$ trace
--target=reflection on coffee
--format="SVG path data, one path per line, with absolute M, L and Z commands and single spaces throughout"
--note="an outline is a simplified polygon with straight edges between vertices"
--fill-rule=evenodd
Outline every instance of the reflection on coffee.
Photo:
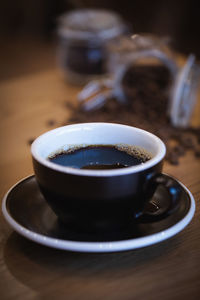
M 90 145 L 86 146 L 77 146 L 70 149 L 66 151 L 59 151 L 48 158 L 50 161 L 59 165 L 81 169 L 101 170 L 110 169 L 116 169 L 139 165 L 151 159 L 151 154 L 144 150 L 144 149 L 129 145 Z

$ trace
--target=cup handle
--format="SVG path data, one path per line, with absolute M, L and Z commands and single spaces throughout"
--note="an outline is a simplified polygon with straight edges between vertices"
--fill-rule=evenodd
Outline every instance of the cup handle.
M 182 190 L 180 184 L 174 179 L 173 178 L 161 173 L 154 175 L 149 179 L 146 187 L 147 193 L 146 192 L 147 198 L 147 199 L 151 199 L 150 195 L 152 195 L 156 190 L 159 185 L 165 186 L 164 187 L 168 193 L 169 197 L 169 202 L 168 206 L 165 211 L 159 214 L 152 214 L 144 211 L 139 217 L 138 215 L 138 221 L 145 223 L 160 221 L 164 219 L 173 213 L 180 205 L 181 199 L 180 195 Z M 147 201 L 147 205 L 149 202 L 151 201 Z

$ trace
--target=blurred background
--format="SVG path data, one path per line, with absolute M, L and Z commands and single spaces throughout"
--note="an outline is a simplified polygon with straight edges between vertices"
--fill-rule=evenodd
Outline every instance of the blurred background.
M 59 15 L 72 9 L 81 8 L 103 8 L 113 10 L 119 13 L 127 23 L 131 25 L 134 33 L 153 33 L 162 36 L 166 36 L 171 38 L 171 44 L 175 50 L 186 55 L 192 52 L 200 59 L 200 39 L 199 11 L 196 0 L 179 0 L 175 1 L 171 0 L 166 1 L 160 0 L 149 1 L 141 0 L 61 0 L 17 0 L 15 1 L 1 1 L 0 4 L 0 68 L 0 80 L 4 80 L 8 78 L 22 75 L 56 67 L 55 55 L 56 47 L 56 29 L 57 19 Z

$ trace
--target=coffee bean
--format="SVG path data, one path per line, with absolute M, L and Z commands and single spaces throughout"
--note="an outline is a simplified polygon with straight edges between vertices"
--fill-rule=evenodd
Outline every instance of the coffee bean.
M 171 152 L 169 156 L 169 162 L 173 165 L 178 165 L 179 163 L 179 157 L 176 153 L 172 152 Z
M 194 147 L 195 143 L 195 136 L 190 133 L 190 134 L 188 133 L 184 133 L 186 134 L 182 134 L 181 138 L 181 142 L 183 146 L 187 149 Z
M 30 145 L 34 142 L 35 138 L 30 138 L 28 141 L 29 146 Z
M 185 154 L 185 150 L 183 146 L 179 145 L 177 146 L 176 146 L 173 148 L 172 149 L 173 152 L 177 154 L 175 155 L 182 156 Z
M 50 126 L 54 126 L 56 123 L 56 121 L 52 119 L 51 119 L 47 121 L 47 125 Z

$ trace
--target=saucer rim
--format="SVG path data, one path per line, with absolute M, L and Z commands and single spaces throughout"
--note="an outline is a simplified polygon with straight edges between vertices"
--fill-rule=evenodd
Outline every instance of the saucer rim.
M 176 179 L 174 178 L 181 186 L 188 195 L 190 200 L 190 207 L 186 215 L 179 221 L 175 224 L 168 228 L 162 231 L 143 237 L 113 241 L 91 242 L 81 241 L 77 241 L 58 239 L 46 236 L 35 232 L 26 228 L 16 221 L 10 214 L 7 209 L 7 202 L 8 196 L 15 187 L 28 179 L 35 177 L 34 174 L 21 179 L 10 188 L 4 196 L 2 202 L 2 211 L 4 216 L 6 220 L 12 228 L 21 235 L 30 240 L 39 244 L 53 248 L 77 252 L 105 253 L 106 252 L 116 252 L 132 250 L 145 247 L 156 244 L 168 239 L 177 234 L 181 231 L 189 224 L 193 217 L 195 212 L 195 201 L 193 196 L 186 186 Z M 162 173 L 168 176 L 173 178 L 174 177 L 164 173 Z

